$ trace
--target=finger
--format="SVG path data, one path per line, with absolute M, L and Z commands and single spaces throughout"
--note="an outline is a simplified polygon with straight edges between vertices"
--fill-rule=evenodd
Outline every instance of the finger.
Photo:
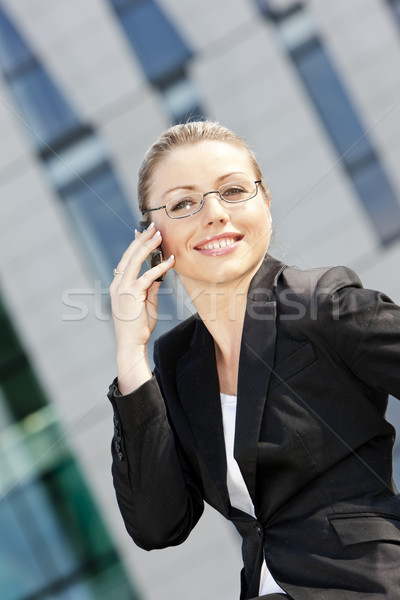
M 150 318 L 157 319 L 157 315 L 158 295 L 159 291 L 162 281 L 158 281 L 159 277 L 160 270 L 157 265 L 157 267 L 152 268 L 156 270 L 154 275 L 155 279 L 150 286 L 147 291 L 147 295 L 148 313 Z M 163 266 L 167 269 L 162 272 L 163 276 L 169 269 L 173 267 L 175 260 L 173 255 L 171 255 L 168 260 L 163 262 Z
M 110 290 L 114 296 L 114 290 L 118 295 L 124 293 L 125 290 L 128 293 L 133 293 L 137 299 L 140 298 L 145 299 L 151 286 L 155 284 L 157 293 L 161 282 L 155 281 L 173 267 L 176 258 L 172 255 L 167 259 L 158 265 L 146 271 L 141 277 L 130 279 L 130 274 L 129 269 L 126 270 L 123 276 L 118 276 L 119 284 L 111 284 Z
M 127 280 L 132 281 L 138 278 L 142 265 L 146 259 L 148 259 L 151 253 L 159 247 L 162 242 L 161 231 L 156 231 L 152 237 L 146 241 L 140 240 L 139 244 L 135 247 L 135 251 L 126 265 L 124 271 Z
M 114 295 L 113 310 L 113 316 L 119 320 L 136 320 L 142 313 L 146 301 L 148 302 L 147 309 L 151 311 L 150 318 L 157 319 L 157 296 L 161 283 L 155 280 L 165 273 L 173 266 L 175 259 L 172 254 L 166 261 L 147 271 L 131 285 L 125 285 L 122 283 L 118 288 L 118 293 Z M 127 303 L 126 304 L 126 300 L 131 300 Z
M 147 270 L 137 281 L 145 285 L 145 289 L 149 290 L 150 286 L 154 283 L 155 284 L 161 284 L 161 281 L 157 282 L 156 280 L 165 274 L 169 270 L 172 268 L 175 262 L 175 258 L 172 254 L 168 259 L 163 261 L 159 264 Z M 159 285 L 157 289 L 158 292 Z
M 117 266 L 117 270 L 124 270 L 126 266 L 130 260 L 137 250 L 139 246 L 145 242 L 150 240 L 154 234 L 156 230 L 153 222 L 143 232 L 139 232 L 135 229 L 135 238 L 127 248 L 122 256 L 120 261 Z
M 160 231 L 156 231 L 152 237 L 146 241 L 142 240 L 129 248 L 129 252 L 126 252 L 117 267 L 117 270 L 121 272 L 117 274 L 111 284 L 110 288 L 119 288 L 121 284 L 129 282 L 131 283 L 138 278 L 143 263 L 156 248 L 160 245 L 162 240 Z M 129 255 L 129 260 L 126 259 Z

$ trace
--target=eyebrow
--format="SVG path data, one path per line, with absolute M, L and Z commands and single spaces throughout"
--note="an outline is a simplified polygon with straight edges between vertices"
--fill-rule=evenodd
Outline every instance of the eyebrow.
M 179 185 L 169 189 L 162 195 L 162 199 L 170 193 L 177 190 L 192 190 L 197 189 L 198 186 L 188 184 L 186 185 Z M 246 172 L 240 171 L 234 171 L 236 172 L 232 172 L 219 176 L 216 180 L 216 182 L 219 183 L 225 179 L 231 177 L 235 175 L 244 175 L 248 176 Z

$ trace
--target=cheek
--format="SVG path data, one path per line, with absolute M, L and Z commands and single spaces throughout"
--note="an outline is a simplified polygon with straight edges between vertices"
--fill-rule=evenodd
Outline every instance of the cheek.
M 268 206 L 263 200 L 254 206 L 251 216 L 252 224 L 254 228 L 257 232 L 264 231 L 264 233 L 267 228 L 269 231 L 272 221 L 270 211 Z
M 175 253 L 173 246 L 172 248 L 168 241 L 168 240 L 169 239 L 164 236 L 163 237 L 162 246 L 161 244 L 163 254 L 165 259 L 166 259 L 172 254 L 176 255 L 176 251 Z
M 170 229 L 169 223 L 162 219 L 158 218 L 158 215 L 153 218 L 156 229 L 160 231 L 162 236 L 162 242 L 161 246 L 163 253 L 165 259 L 171 255 L 169 254 L 176 254 L 172 248 L 171 240 L 173 242 L 173 234 Z
M 173 232 L 167 227 L 160 226 L 159 228 L 162 235 L 162 248 L 164 257 L 167 258 L 172 254 L 177 258 L 183 245 L 183 240 L 181 240 L 179 235 L 177 232 Z
M 258 241 L 257 247 L 258 246 L 261 252 L 266 252 L 268 249 L 272 231 L 272 220 L 270 212 L 267 205 L 263 205 L 257 212 L 256 217 L 253 221 L 253 235 Z

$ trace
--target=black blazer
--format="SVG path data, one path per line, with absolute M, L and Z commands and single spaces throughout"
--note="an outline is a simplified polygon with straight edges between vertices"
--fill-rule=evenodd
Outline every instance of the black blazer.
M 240 354 L 235 455 L 255 507 L 257 520 L 230 506 L 226 484 L 226 463 L 218 379 L 212 338 L 200 319 L 195 315 L 159 339 L 155 347 L 155 377 L 126 397 L 119 396 L 116 380 L 110 387 L 109 397 L 114 407 L 113 476 L 119 506 L 129 534 L 138 545 L 148 550 L 182 543 L 199 520 L 205 501 L 234 523 L 243 538 L 242 600 L 257 596 L 261 563 L 264 555 L 274 578 L 293 600 L 359 600 L 363 592 L 369 600 L 398 600 L 400 593 L 400 499 L 392 479 L 392 452 L 394 429 L 384 418 L 389 392 L 400 399 L 400 308 L 382 293 L 364 289 L 356 275 L 345 267 L 300 271 L 267 256 L 250 285 Z

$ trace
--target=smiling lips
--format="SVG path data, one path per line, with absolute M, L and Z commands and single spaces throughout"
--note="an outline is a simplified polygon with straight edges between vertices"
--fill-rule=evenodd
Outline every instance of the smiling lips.
M 204 255 L 213 256 L 223 255 L 234 251 L 243 237 L 242 235 L 225 234 L 225 235 L 216 236 L 208 239 L 196 246 L 195 249 Z

